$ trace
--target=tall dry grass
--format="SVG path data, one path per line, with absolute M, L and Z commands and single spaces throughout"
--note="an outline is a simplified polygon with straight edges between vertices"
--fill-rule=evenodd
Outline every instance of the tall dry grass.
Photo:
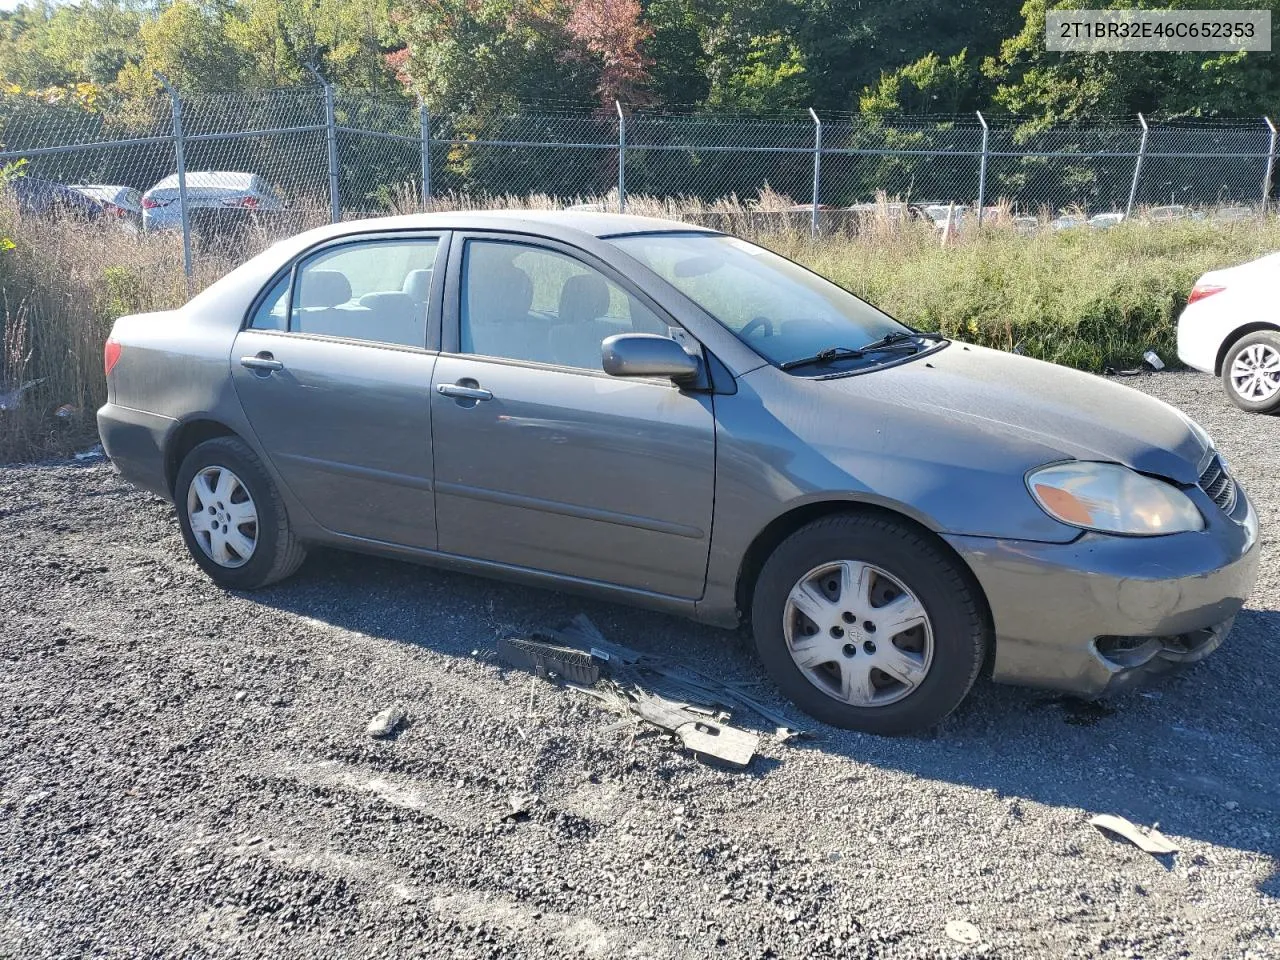
M 824 237 L 810 237 L 810 212 L 768 189 L 756 197 L 721 199 L 627 197 L 627 212 L 703 224 L 755 239 L 821 272 L 908 323 L 970 341 L 1092 370 L 1133 365 L 1151 347 L 1173 364 L 1176 318 L 1198 274 L 1280 249 L 1280 221 L 1127 223 L 1109 230 L 1041 231 L 1030 237 L 1016 232 L 1007 211 L 996 211 L 981 230 L 965 227 L 945 245 L 931 225 L 903 217 L 899 203 L 881 195 L 873 210 L 851 216 L 841 211 L 819 211 Z M 187 299 L 179 234 L 142 235 L 123 232 L 118 226 L 26 218 L 0 200 L 0 236 L 14 245 L 0 253 L 0 396 L 31 383 L 13 408 L 0 410 L 0 462 L 64 454 L 94 441 L 94 411 L 106 399 L 101 350 L 113 319 L 122 314 L 175 307 Z M 275 239 L 266 230 L 249 230 L 230 244 L 204 245 L 196 251 L 194 289 L 200 289 Z M 549 196 L 447 197 L 434 198 L 430 209 L 557 208 L 565 204 Z M 408 188 L 395 197 L 396 213 L 417 211 L 419 198 Z M 578 200 L 589 209 L 617 210 L 616 195 Z M 324 221 L 324 210 L 298 217 L 298 227 Z

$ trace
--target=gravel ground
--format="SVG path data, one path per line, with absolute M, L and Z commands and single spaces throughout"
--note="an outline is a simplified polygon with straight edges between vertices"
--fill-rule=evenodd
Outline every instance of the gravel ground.
M 0 956 L 545 957 L 1280 957 L 1280 699 L 1273 676 L 1280 648 L 1280 569 L 1272 533 L 1280 524 L 1280 418 L 1249 417 L 1230 407 L 1212 378 L 1177 373 L 1125 381 L 1185 408 L 1214 435 L 1259 507 L 1266 543 L 1260 585 L 1226 646 L 1197 669 L 1103 711 L 981 681 L 965 707 L 931 738 L 888 740 L 817 727 L 810 741 L 767 742 L 748 773 L 704 767 L 649 730 L 620 725 L 591 700 L 496 665 L 491 641 L 503 626 L 528 627 L 586 611 L 609 638 L 772 691 L 737 637 L 659 615 L 400 564 L 329 553 L 313 556 L 292 581 L 249 596 L 220 592 L 186 559 L 170 507 L 124 486 L 103 462 L 0 468 Z M 1099 811 L 1159 825 L 1182 849 L 1161 859 L 1101 835 L 1085 821 Z M 410 725 L 389 742 L 370 740 L 365 723 L 392 702 L 407 707 Z M 503 819 L 512 793 L 539 797 L 527 820 Z M 961 945 L 943 932 L 950 919 L 973 923 L 980 942 Z

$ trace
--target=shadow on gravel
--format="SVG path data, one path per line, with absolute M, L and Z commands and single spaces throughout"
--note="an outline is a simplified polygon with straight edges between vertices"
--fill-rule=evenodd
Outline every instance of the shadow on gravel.
M 1268 665 L 1280 661 L 1280 611 L 1245 610 L 1224 646 L 1203 664 L 1144 691 L 1127 694 L 1097 710 L 1048 693 L 1014 689 L 980 681 L 960 712 L 927 738 L 885 739 L 812 724 L 813 738 L 785 748 L 815 750 L 937 781 L 946 781 L 1043 804 L 1117 814 L 1143 824 L 1159 823 L 1163 832 L 1272 856 L 1280 853 L 1280 691 Z M 737 682 L 762 684 L 759 695 L 783 707 L 739 636 L 668 616 L 559 593 L 384 560 L 318 551 L 295 578 L 280 586 L 248 595 L 247 599 L 386 640 L 428 647 L 445 655 L 468 656 L 477 648 L 489 649 L 499 630 L 532 628 L 585 612 L 611 640 L 661 655 L 680 658 L 696 669 Z M 1280 875 L 1261 884 L 1263 893 L 1280 897 Z M 756 776 L 769 777 L 773 764 L 754 769 Z

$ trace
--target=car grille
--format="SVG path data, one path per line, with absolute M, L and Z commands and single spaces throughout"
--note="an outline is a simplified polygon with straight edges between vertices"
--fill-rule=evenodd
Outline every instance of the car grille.
M 1237 485 L 1228 472 L 1220 456 L 1215 454 L 1199 479 L 1199 487 L 1225 512 L 1230 514 L 1236 505 L 1237 495 Z

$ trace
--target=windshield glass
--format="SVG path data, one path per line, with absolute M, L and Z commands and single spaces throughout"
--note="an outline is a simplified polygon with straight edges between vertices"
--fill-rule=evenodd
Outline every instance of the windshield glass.
M 619 236 L 610 240 L 681 291 L 766 358 L 779 365 L 807 358 L 834 347 L 855 348 L 895 332 L 909 332 L 903 325 L 833 283 L 765 249 L 737 238 L 712 233 L 674 233 Z M 893 357 L 880 355 L 857 358 L 862 364 L 882 362 Z

